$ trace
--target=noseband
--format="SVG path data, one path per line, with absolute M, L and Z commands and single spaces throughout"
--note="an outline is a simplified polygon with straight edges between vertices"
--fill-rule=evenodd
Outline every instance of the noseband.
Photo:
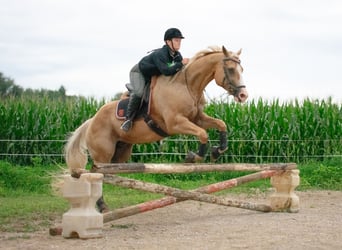
M 246 88 L 246 86 L 244 85 L 235 86 L 232 82 L 229 75 L 229 70 L 225 65 L 224 63 L 223 70 L 224 68 L 224 73 L 225 75 L 223 79 L 223 82 L 227 81 L 227 84 L 232 88 L 233 92 L 233 96 L 238 98 L 239 99 L 240 99 L 238 95 L 242 88 Z M 223 59 L 223 62 L 230 61 L 236 62 L 236 63 L 240 65 L 241 60 L 231 57 L 227 57 Z

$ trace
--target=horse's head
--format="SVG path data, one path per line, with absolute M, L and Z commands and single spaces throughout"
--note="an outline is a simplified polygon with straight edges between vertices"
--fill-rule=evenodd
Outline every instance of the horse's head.
M 236 53 L 228 51 L 223 45 L 222 49 L 223 55 L 222 64 L 218 64 L 218 68 L 215 72 L 215 78 L 216 84 L 228 91 L 228 93 L 234 96 L 235 101 L 244 103 L 248 97 L 248 93 L 245 86 L 243 82 L 242 74 L 243 70 L 242 66 L 240 65 L 240 61 L 239 57 L 241 53 L 241 49 Z

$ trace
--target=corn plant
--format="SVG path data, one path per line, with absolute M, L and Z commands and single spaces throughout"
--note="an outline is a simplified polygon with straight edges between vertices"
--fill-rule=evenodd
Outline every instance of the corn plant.
M 232 102 L 215 101 L 210 103 L 205 107 L 205 112 L 209 115 L 224 120 L 228 128 L 228 150 L 218 162 L 253 162 L 257 163 L 266 162 L 303 162 L 313 159 L 319 161 L 335 157 L 341 157 L 342 151 L 342 105 L 334 103 L 330 99 L 322 100 L 313 100 L 307 99 L 301 102 L 297 100 L 281 104 L 278 100 L 268 101 L 257 99 L 243 105 Z M 26 98 L 9 98 L 0 100 L 0 159 L 12 161 L 18 164 L 32 164 L 43 161 L 63 162 L 62 152 L 68 134 L 73 131 L 86 120 L 94 115 L 99 108 L 104 104 L 105 100 L 100 100 L 81 98 L 52 99 L 46 98 Z M 160 142 L 138 145 L 134 145 L 131 161 L 136 162 L 182 162 L 188 151 L 195 151 L 198 147 L 198 139 L 192 136 L 178 135 L 164 139 Z M 210 145 L 218 145 L 219 136 L 217 131 L 209 130 Z M 46 155 L 43 159 L 38 159 L 33 155 Z

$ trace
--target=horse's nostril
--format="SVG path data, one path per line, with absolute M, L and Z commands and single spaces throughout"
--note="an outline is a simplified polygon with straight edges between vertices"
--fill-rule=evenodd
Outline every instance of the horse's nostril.
M 239 99 L 243 101 L 247 99 L 248 97 L 249 96 L 245 93 L 240 93 L 239 95 Z

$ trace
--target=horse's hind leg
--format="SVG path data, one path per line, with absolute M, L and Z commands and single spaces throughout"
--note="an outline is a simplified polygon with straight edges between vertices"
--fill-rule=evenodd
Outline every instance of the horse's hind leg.
M 93 164 L 92 168 L 93 170 L 97 168 L 96 164 L 99 163 L 110 163 L 116 149 L 115 147 L 115 143 L 108 139 L 109 137 L 110 136 L 106 136 L 102 137 L 102 141 L 100 143 L 98 140 L 100 137 L 88 142 L 88 149 L 92 159 L 93 159 Z M 104 213 L 109 211 L 109 209 L 107 205 L 104 200 L 103 195 L 96 202 L 98 208 L 101 213 Z
M 96 204 L 101 214 L 102 213 L 106 213 L 110 211 L 107 205 L 104 200 L 103 195 L 96 201 Z
M 117 142 L 115 146 L 113 143 L 113 150 L 111 154 L 108 151 L 107 154 L 108 155 L 111 155 L 111 160 L 109 161 L 107 156 L 103 155 L 102 156 L 97 158 L 97 162 L 108 163 L 106 162 L 119 163 L 126 162 L 130 158 L 132 150 L 133 145 L 121 142 Z M 104 213 L 109 211 L 109 209 L 107 205 L 104 200 L 103 195 L 96 202 L 98 208 L 101 213 Z M 93 168 L 97 168 L 95 164 L 97 164 L 94 162 Z M 102 150 L 104 150 L 104 151 L 108 150 L 108 148 Z M 102 161 L 98 160 L 102 158 Z
M 129 159 L 131 155 L 133 146 L 134 145 L 122 142 L 118 142 L 116 146 L 116 149 L 114 153 L 113 157 L 111 161 L 113 163 L 120 163 L 127 162 Z
M 133 145 L 121 142 L 118 142 L 115 147 L 115 151 L 111 160 L 112 163 L 120 163 L 125 162 L 130 158 L 132 150 Z M 101 196 L 96 203 L 101 213 L 104 213 L 109 211 L 109 209 L 107 205 L 104 200 L 103 196 Z M 97 166 L 93 166 L 94 169 Z

